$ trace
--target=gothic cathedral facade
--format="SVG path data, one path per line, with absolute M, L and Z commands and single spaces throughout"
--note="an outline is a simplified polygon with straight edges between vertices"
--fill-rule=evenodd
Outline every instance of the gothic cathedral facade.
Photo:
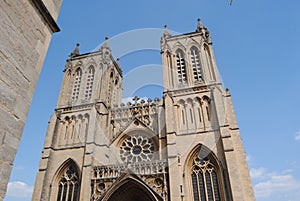
M 122 71 L 118 61 L 113 58 L 107 39 L 98 51 L 84 54 L 80 54 L 77 46 L 65 65 L 63 81 L 56 109 L 49 123 L 32 199 L 36 201 L 139 201 L 251 201 L 255 200 L 248 167 L 233 108 L 229 91 L 222 86 L 214 56 L 209 32 L 198 19 L 197 31 L 191 33 L 171 36 L 166 27 L 161 40 L 162 68 L 164 83 L 163 99 L 141 100 L 136 96 L 128 105 L 122 104 Z

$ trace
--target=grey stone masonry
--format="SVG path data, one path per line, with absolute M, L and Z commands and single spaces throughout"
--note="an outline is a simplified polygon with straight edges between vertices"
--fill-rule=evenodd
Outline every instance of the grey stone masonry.
M 17 151 L 22 132 L 36 85 L 44 60 L 51 39 L 52 33 L 59 31 L 59 29 L 55 22 L 61 6 L 62 0 L 17 0 L 10 1 L 4 0 L 0 2 L 0 76 L 0 137 L 0 201 L 4 198 L 12 167 L 15 155 Z

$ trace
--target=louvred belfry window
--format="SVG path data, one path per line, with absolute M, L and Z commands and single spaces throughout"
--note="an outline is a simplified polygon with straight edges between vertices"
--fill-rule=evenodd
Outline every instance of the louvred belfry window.
M 78 99 L 79 97 L 81 82 L 82 74 L 82 70 L 79 68 L 78 68 L 75 73 L 75 75 L 73 87 L 72 99 L 73 101 Z
M 209 159 L 205 158 L 195 157 L 193 162 L 192 171 L 192 181 L 193 193 L 194 201 L 219 201 L 221 200 L 220 195 L 219 185 L 216 171 L 216 167 L 211 163 Z
M 179 83 L 185 83 L 186 81 L 186 67 L 184 55 L 183 51 L 179 49 L 179 50 L 176 51 L 176 59 L 177 67 L 178 79 Z
M 192 47 L 191 50 L 191 61 L 193 72 L 193 76 L 195 81 L 201 81 L 203 78 L 202 74 L 202 70 L 200 60 L 200 56 L 199 51 L 196 47 Z
M 94 67 L 92 66 L 90 66 L 88 72 L 86 84 L 85 95 L 85 99 L 91 99 L 93 87 L 94 79 Z

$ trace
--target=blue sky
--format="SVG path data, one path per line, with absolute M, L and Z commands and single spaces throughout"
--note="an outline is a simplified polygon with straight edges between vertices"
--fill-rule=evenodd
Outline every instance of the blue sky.
M 62 32 L 54 34 L 48 52 L 24 130 L 19 149 L 14 164 L 9 186 L 9 191 L 5 201 L 25 201 L 30 200 L 49 119 L 55 108 L 60 88 L 65 61 L 77 42 L 81 44 L 80 49 L 82 53 L 92 51 L 101 44 L 106 36 L 110 38 L 131 30 L 152 28 L 161 29 L 166 23 L 170 29 L 180 33 L 191 32 L 195 30 L 198 17 L 210 31 L 213 42 L 213 46 L 218 68 L 225 86 L 230 89 L 248 161 L 256 196 L 258 201 L 298 201 L 300 196 L 300 117 L 300 86 L 299 82 L 300 74 L 300 1 L 243 0 L 235 0 L 231 7 L 228 0 L 193 0 L 181 1 L 177 0 L 127 1 L 116 0 L 108 1 L 100 1 L 92 0 L 82 1 L 76 0 L 70 1 L 64 0 L 58 22 Z M 123 55 L 120 61 L 125 75 L 133 69 L 146 65 L 161 65 L 161 57 L 158 50 L 145 50 Z M 148 95 L 161 97 L 162 88 L 158 86 L 140 89 L 135 93 L 143 97 Z M 160 39 L 158 35 L 156 43 L 158 48 Z

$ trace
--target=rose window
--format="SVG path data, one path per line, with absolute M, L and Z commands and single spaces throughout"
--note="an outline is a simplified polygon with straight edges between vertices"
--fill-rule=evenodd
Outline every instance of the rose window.
M 136 162 L 148 161 L 152 159 L 154 154 L 154 145 L 153 140 L 148 138 L 145 136 L 130 136 L 124 140 L 121 145 L 120 150 L 120 154 L 122 161 L 127 162 L 135 163 Z

